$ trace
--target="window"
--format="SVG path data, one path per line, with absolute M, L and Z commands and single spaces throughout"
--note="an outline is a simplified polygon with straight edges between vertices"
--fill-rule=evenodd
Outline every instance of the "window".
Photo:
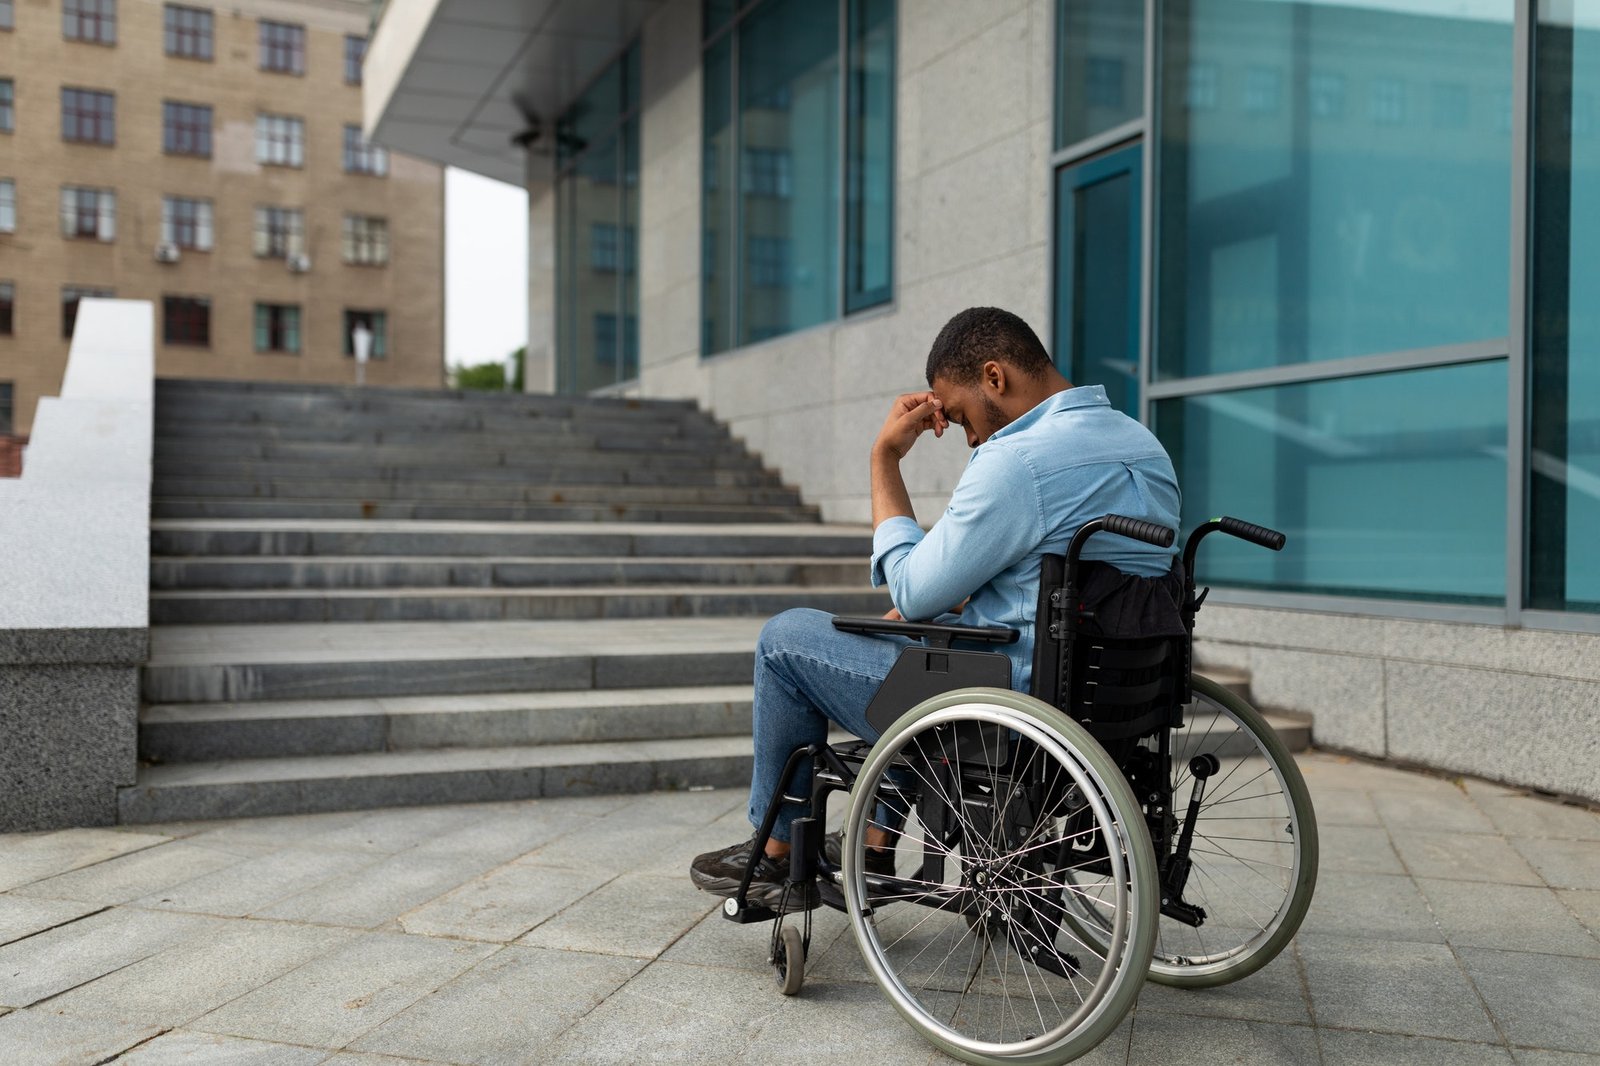
M 0 433 L 9 434 L 14 431 L 14 384 L 10 382 L 0 382 Z
M 72 88 L 62 88 L 62 136 L 65 141 L 110 145 L 115 144 L 115 119 L 114 96 L 110 92 Z
M 358 325 L 363 326 L 372 333 L 370 358 L 375 360 L 387 358 L 387 312 L 368 310 L 346 310 L 343 314 L 343 352 L 346 357 L 354 358 L 354 332 Z
M 1242 105 L 1246 112 L 1257 114 L 1269 114 L 1278 111 L 1281 94 L 1282 73 L 1277 67 L 1252 66 L 1246 69 Z
M 386 148 L 370 144 L 363 139 L 359 125 L 345 125 L 344 130 L 343 165 L 345 172 L 378 176 L 386 176 L 389 168 L 389 154 Z
M 362 63 L 367 45 L 367 38 L 354 35 L 345 35 L 344 40 L 344 79 L 347 85 L 362 85 Z
M 14 233 L 16 228 L 16 193 L 14 179 L 0 179 L 0 233 Z
M 0 79 L 0 132 L 10 133 L 14 131 L 14 84 L 11 78 Z
M 633 234 L 638 218 L 639 120 L 638 48 L 636 44 L 610 65 L 556 123 L 557 159 L 556 200 L 556 287 L 557 387 L 562 392 L 587 392 L 638 376 L 637 338 L 597 332 L 592 325 L 596 313 L 637 313 L 639 294 L 632 268 Z
M 75 324 L 79 302 L 83 298 L 110 298 L 114 296 L 114 291 L 108 288 L 73 286 L 64 286 L 61 293 L 62 307 L 62 337 L 71 340 Z
M 1056 34 L 1057 54 L 1055 147 L 1066 147 L 1139 118 L 1143 111 L 1144 53 L 1144 5 L 1120 0 L 1057 0 Z
M 163 149 L 167 154 L 190 155 L 210 158 L 212 145 L 212 107 L 167 101 L 163 105 Z
M 14 331 L 14 312 L 15 290 L 14 283 L 10 281 L 2 281 L 0 285 L 0 335 L 12 335 Z
M 1341 74 L 1325 72 L 1313 72 L 1310 77 L 1308 86 L 1310 114 L 1316 118 L 1334 118 L 1342 116 L 1344 112 L 1346 89 L 1345 78 Z
M 784 199 L 790 198 L 792 191 L 790 156 L 788 151 L 756 148 L 750 148 L 745 150 L 743 181 L 746 194 L 752 196 L 763 196 Z
M 302 25 L 261 20 L 259 30 L 259 65 L 261 70 L 299 75 L 304 73 L 305 29 Z
M 304 233 L 303 212 L 298 209 L 275 207 L 256 207 L 253 247 L 255 256 L 270 258 L 284 258 L 304 253 Z
M 66 39 L 109 45 L 116 44 L 116 0 L 63 0 L 63 34 Z
M 294 354 L 300 353 L 300 308 L 296 305 L 287 305 L 256 303 L 255 308 L 254 327 L 255 351 Z
M 781 288 L 787 285 L 790 244 L 787 238 L 761 237 L 750 237 L 749 242 L 749 261 L 746 273 L 753 288 Z
M 389 259 L 389 237 L 386 219 L 346 214 L 344 218 L 342 244 L 344 262 L 357 265 L 386 265 Z
M 713 353 L 793 331 L 886 301 L 891 295 L 893 229 L 894 57 L 895 4 L 890 0 L 760 0 L 726 30 L 713 33 L 704 45 L 703 143 L 714 148 L 721 170 L 707 173 L 702 190 L 702 224 L 722 246 L 709 258 L 724 269 L 703 277 L 703 353 Z
M 1218 72 L 1216 66 L 1206 63 L 1195 63 L 1188 67 L 1185 94 L 1185 103 L 1188 108 L 1194 110 L 1208 110 L 1216 107 L 1217 95 Z
M 166 3 L 164 7 L 164 47 L 166 55 L 210 61 L 213 57 L 213 13 L 209 10 Z
M 1405 122 L 1406 110 L 1405 83 L 1393 78 L 1381 78 L 1373 81 L 1370 88 L 1370 112 L 1373 122 L 1382 125 L 1397 125 Z
M 115 239 L 116 196 L 113 190 L 73 186 L 63 186 L 61 190 L 61 229 L 63 237 L 94 239 L 107 242 Z
M 14 7 L 13 0 L 0 0 L 0 29 L 9 30 L 14 29 Z
M 304 123 L 301 118 L 281 115 L 263 114 L 256 117 L 256 161 L 261 164 L 300 167 L 304 165 Z
M 161 242 L 186 249 L 209 251 L 213 246 L 213 206 L 210 200 L 168 196 L 163 198 L 161 226 Z
M 1433 87 L 1433 124 L 1435 128 L 1460 130 L 1468 127 L 1470 115 L 1470 94 L 1466 85 L 1459 83 L 1436 83 Z
M 210 299 L 205 297 L 181 296 L 163 296 L 163 339 L 166 344 L 210 347 Z

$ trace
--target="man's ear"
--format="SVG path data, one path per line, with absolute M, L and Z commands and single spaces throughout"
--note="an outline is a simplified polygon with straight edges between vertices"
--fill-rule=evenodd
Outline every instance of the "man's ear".
M 989 360 L 983 365 L 981 373 L 981 381 L 989 386 L 997 395 L 1004 395 L 1007 390 L 1009 383 L 1007 379 L 1005 367 L 999 362 L 995 360 Z

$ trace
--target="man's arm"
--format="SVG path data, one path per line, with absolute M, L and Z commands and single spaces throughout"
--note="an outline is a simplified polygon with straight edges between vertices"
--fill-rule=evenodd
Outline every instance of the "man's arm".
M 889 518 L 903 517 L 916 520 L 900 468 L 900 463 L 923 432 L 930 430 L 940 437 L 948 424 L 939 400 L 930 392 L 904 394 L 896 399 L 872 449 L 870 462 L 873 523 L 875 529 Z

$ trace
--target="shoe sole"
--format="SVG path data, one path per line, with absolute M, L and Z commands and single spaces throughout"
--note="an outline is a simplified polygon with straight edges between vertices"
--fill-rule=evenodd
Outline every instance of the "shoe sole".
M 768 882 L 756 882 L 751 885 L 746 895 L 746 902 L 776 911 L 784 901 L 785 885 Z M 698 889 L 723 898 L 731 898 L 737 894 L 740 879 L 704 875 L 691 870 L 691 881 Z M 783 908 L 783 913 L 793 913 L 816 908 L 820 902 L 814 887 L 796 886 L 789 889 L 787 903 Z

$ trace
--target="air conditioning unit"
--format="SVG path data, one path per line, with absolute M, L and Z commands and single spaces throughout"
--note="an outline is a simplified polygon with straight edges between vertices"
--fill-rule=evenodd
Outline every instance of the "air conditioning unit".
M 163 243 L 156 246 L 154 252 L 154 258 L 157 262 L 169 264 L 178 262 L 180 258 L 180 249 L 176 244 Z
M 301 254 L 287 256 L 287 262 L 288 270 L 292 273 L 306 273 L 310 271 L 312 264 L 309 256 Z

